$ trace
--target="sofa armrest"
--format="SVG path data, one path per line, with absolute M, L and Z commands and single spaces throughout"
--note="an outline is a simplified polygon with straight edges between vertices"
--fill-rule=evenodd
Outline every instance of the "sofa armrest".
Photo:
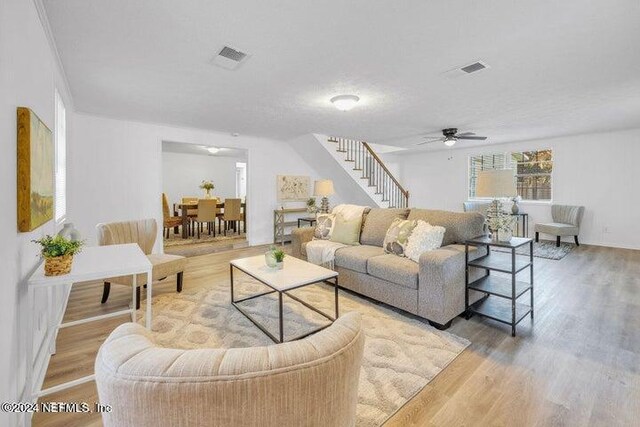
M 445 324 L 465 310 L 465 246 L 453 244 L 420 255 L 419 264 L 418 315 L 440 324 Z M 470 259 L 474 259 L 486 254 L 486 246 L 478 248 L 470 247 Z M 484 271 L 474 268 L 470 268 L 470 280 L 481 277 Z M 477 300 L 481 295 L 475 292 L 471 301 Z
M 315 229 L 314 227 L 303 227 L 301 228 L 297 228 L 292 231 L 292 256 L 301 259 L 305 258 L 302 254 L 302 243 L 312 241 Z

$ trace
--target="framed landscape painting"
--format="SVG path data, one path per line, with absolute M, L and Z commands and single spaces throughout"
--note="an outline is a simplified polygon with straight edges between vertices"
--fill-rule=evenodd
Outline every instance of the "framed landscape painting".
M 310 186 L 310 176 L 305 176 L 277 175 L 277 196 L 279 201 L 305 201 L 309 198 Z
M 18 230 L 22 232 L 32 231 L 54 218 L 54 169 L 55 155 L 53 139 L 51 130 L 42 122 L 34 112 L 27 108 L 19 107 L 17 111 L 17 210 Z

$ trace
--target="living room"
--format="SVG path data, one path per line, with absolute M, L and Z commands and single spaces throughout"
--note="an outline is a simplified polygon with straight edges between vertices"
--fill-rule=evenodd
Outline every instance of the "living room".
M 630 0 L 610 2 L 450 3 L 288 2 L 284 4 L 147 1 L 10 0 L 0 4 L 0 135 L 7 153 L 0 160 L 0 191 L 8 206 L 0 231 L 8 240 L 1 249 L 6 292 L 0 304 L 2 387 L 1 425 L 253 425 L 444 425 L 633 425 L 638 414 L 640 346 L 637 318 L 640 254 L 635 163 L 640 153 L 640 57 L 637 53 L 639 4 Z M 204 366 L 220 374 L 206 377 L 207 392 L 166 388 L 177 399 L 153 406 L 167 395 L 144 389 L 135 397 L 106 366 L 137 370 L 137 385 L 146 382 L 145 372 L 174 372 L 167 352 L 194 352 L 212 351 Z M 166 184 L 182 174 L 166 175 L 167 142 L 183 150 L 233 149 L 232 163 L 246 164 L 245 193 L 225 183 L 237 178 L 197 172 L 216 186 L 211 192 L 197 187 L 199 179 L 176 191 Z M 66 276 L 45 276 L 40 242 L 59 233 L 82 246 Z M 219 223 L 229 206 L 217 206 L 213 221 L 182 216 L 180 205 L 184 197 L 242 200 L 241 216 Z M 242 244 L 213 251 L 175 254 L 165 250 L 164 239 L 208 239 L 211 222 L 216 233 L 241 238 Z M 350 338 L 353 346 L 336 350 L 301 382 L 277 383 L 267 364 L 293 369 Z M 496 276 L 506 282 L 507 322 L 484 315 L 478 305 L 496 298 L 486 284 Z M 98 269 L 89 256 L 122 247 L 110 276 L 78 276 L 78 268 Z M 158 358 L 127 364 L 113 355 L 142 343 Z M 46 163 L 24 163 L 23 143 L 47 145 Z M 144 241 L 118 241 L 112 224 L 131 224 Z M 417 227 L 440 237 L 435 246 L 416 251 Z M 292 290 L 268 277 L 307 276 L 304 288 Z M 228 390 L 219 378 L 233 378 L 229 387 L 240 387 L 241 370 L 266 382 Z M 503 255 L 509 265 L 493 272 L 481 260 Z M 231 360 L 240 351 L 248 364 L 208 366 L 211 360 Z M 281 184 L 286 177 L 304 190 L 296 196 L 286 196 Z M 47 401 L 65 404 L 58 413 L 43 413 Z M 162 193 L 169 193 L 169 222 L 161 204 Z M 36 185 L 49 185 L 33 205 Z M 341 375 L 324 375 L 328 368 L 344 370 Z M 516 302 L 528 307 L 525 316 L 516 311 Z M 167 262 L 157 272 L 149 262 Z M 278 296 L 288 298 L 278 314 Z M 340 388 L 341 400 L 326 392 Z

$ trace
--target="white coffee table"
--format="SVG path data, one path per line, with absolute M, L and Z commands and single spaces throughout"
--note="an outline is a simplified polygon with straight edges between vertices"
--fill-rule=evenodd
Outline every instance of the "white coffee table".
M 318 266 L 290 256 L 285 258 L 283 268 L 279 270 L 266 266 L 264 255 L 232 260 L 230 264 L 231 304 L 237 309 L 276 343 L 284 343 L 283 324 L 283 294 L 307 307 L 333 322 L 338 318 L 338 273 L 332 270 Z M 273 335 L 251 315 L 238 305 L 238 303 L 270 294 L 278 292 L 279 305 L 279 338 Z M 332 284 L 335 290 L 335 318 L 293 295 L 289 291 L 321 282 Z M 239 299 L 234 298 L 234 267 L 272 289 L 269 291 Z M 317 332 L 329 326 L 330 323 L 289 340 L 291 341 L 300 339 Z

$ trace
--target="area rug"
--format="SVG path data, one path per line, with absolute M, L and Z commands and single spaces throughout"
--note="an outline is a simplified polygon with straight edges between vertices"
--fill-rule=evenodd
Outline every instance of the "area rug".
M 575 246 L 574 244 L 561 242 L 560 246 L 556 247 L 555 241 L 543 241 L 537 242 L 533 241 L 533 253 L 534 257 L 556 260 L 560 260 L 573 250 Z M 516 249 L 516 253 L 522 255 L 529 255 L 529 245 L 524 246 Z M 498 247 L 492 247 L 492 250 L 503 252 L 511 252 L 510 249 Z
M 209 235 L 208 232 L 202 233 L 201 234 L 199 239 L 197 235 L 197 231 L 195 236 L 190 236 L 187 238 L 182 238 L 182 234 L 174 234 L 171 231 L 169 240 L 166 237 L 163 239 L 165 247 L 167 247 L 196 244 L 218 242 L 223 242 L 241 239 L 244 240 L 246 237 L 243 232 L 239 235 L 231 232 L 226 236 L 218 234 L 214 237 L 213 235 Z
M 360 377 L 357 419 L 357 426 L 379 426 L 421 390 L 471 343 L 465 339 L 433 328 L 426 323 L 371 301 L 340 290 L 340 314 L 352 311 L 361 312 L 363 329 L 366 336 L 362 369 Z M 164 294 L 153 298 L 153 330 L 159 343 L 165 347 L 182 348 L 232 348 L 271 345 L 272 341 L 236 309 L 231 305 L 228 281 L 222 281 L 207 288 L 189 291 L 188 287 L 180 294 Z M 285 296 L 284 320 L 285 338 L 297 336 L 327 322 L 323 317 Z M 259 319 L 275 335 L 278 323 L 277 297 L 273 294 L 244 302 L 243 307 Z M 311 286 L 293 291 L 295 295 L 329 314 L 333 309 L 333 288 L 324 284 Z M 264 291 L 265 287 L 247 276 L 239 274 L 234 288 L 239 297 Z M 145 313 L 143 306 L 139 313 Z
M 179 255 L 189 257 L 198 256 L 240 248 L 249 246 L 244 234 L 240 235 L 218 236 L 201 235 L 201 240 L 196 237 L 191 237 L 187 239 L 183 239 L 179 236 L 173 236 L 169 239 L 164 238 L 164 251 L 168 254 Z

